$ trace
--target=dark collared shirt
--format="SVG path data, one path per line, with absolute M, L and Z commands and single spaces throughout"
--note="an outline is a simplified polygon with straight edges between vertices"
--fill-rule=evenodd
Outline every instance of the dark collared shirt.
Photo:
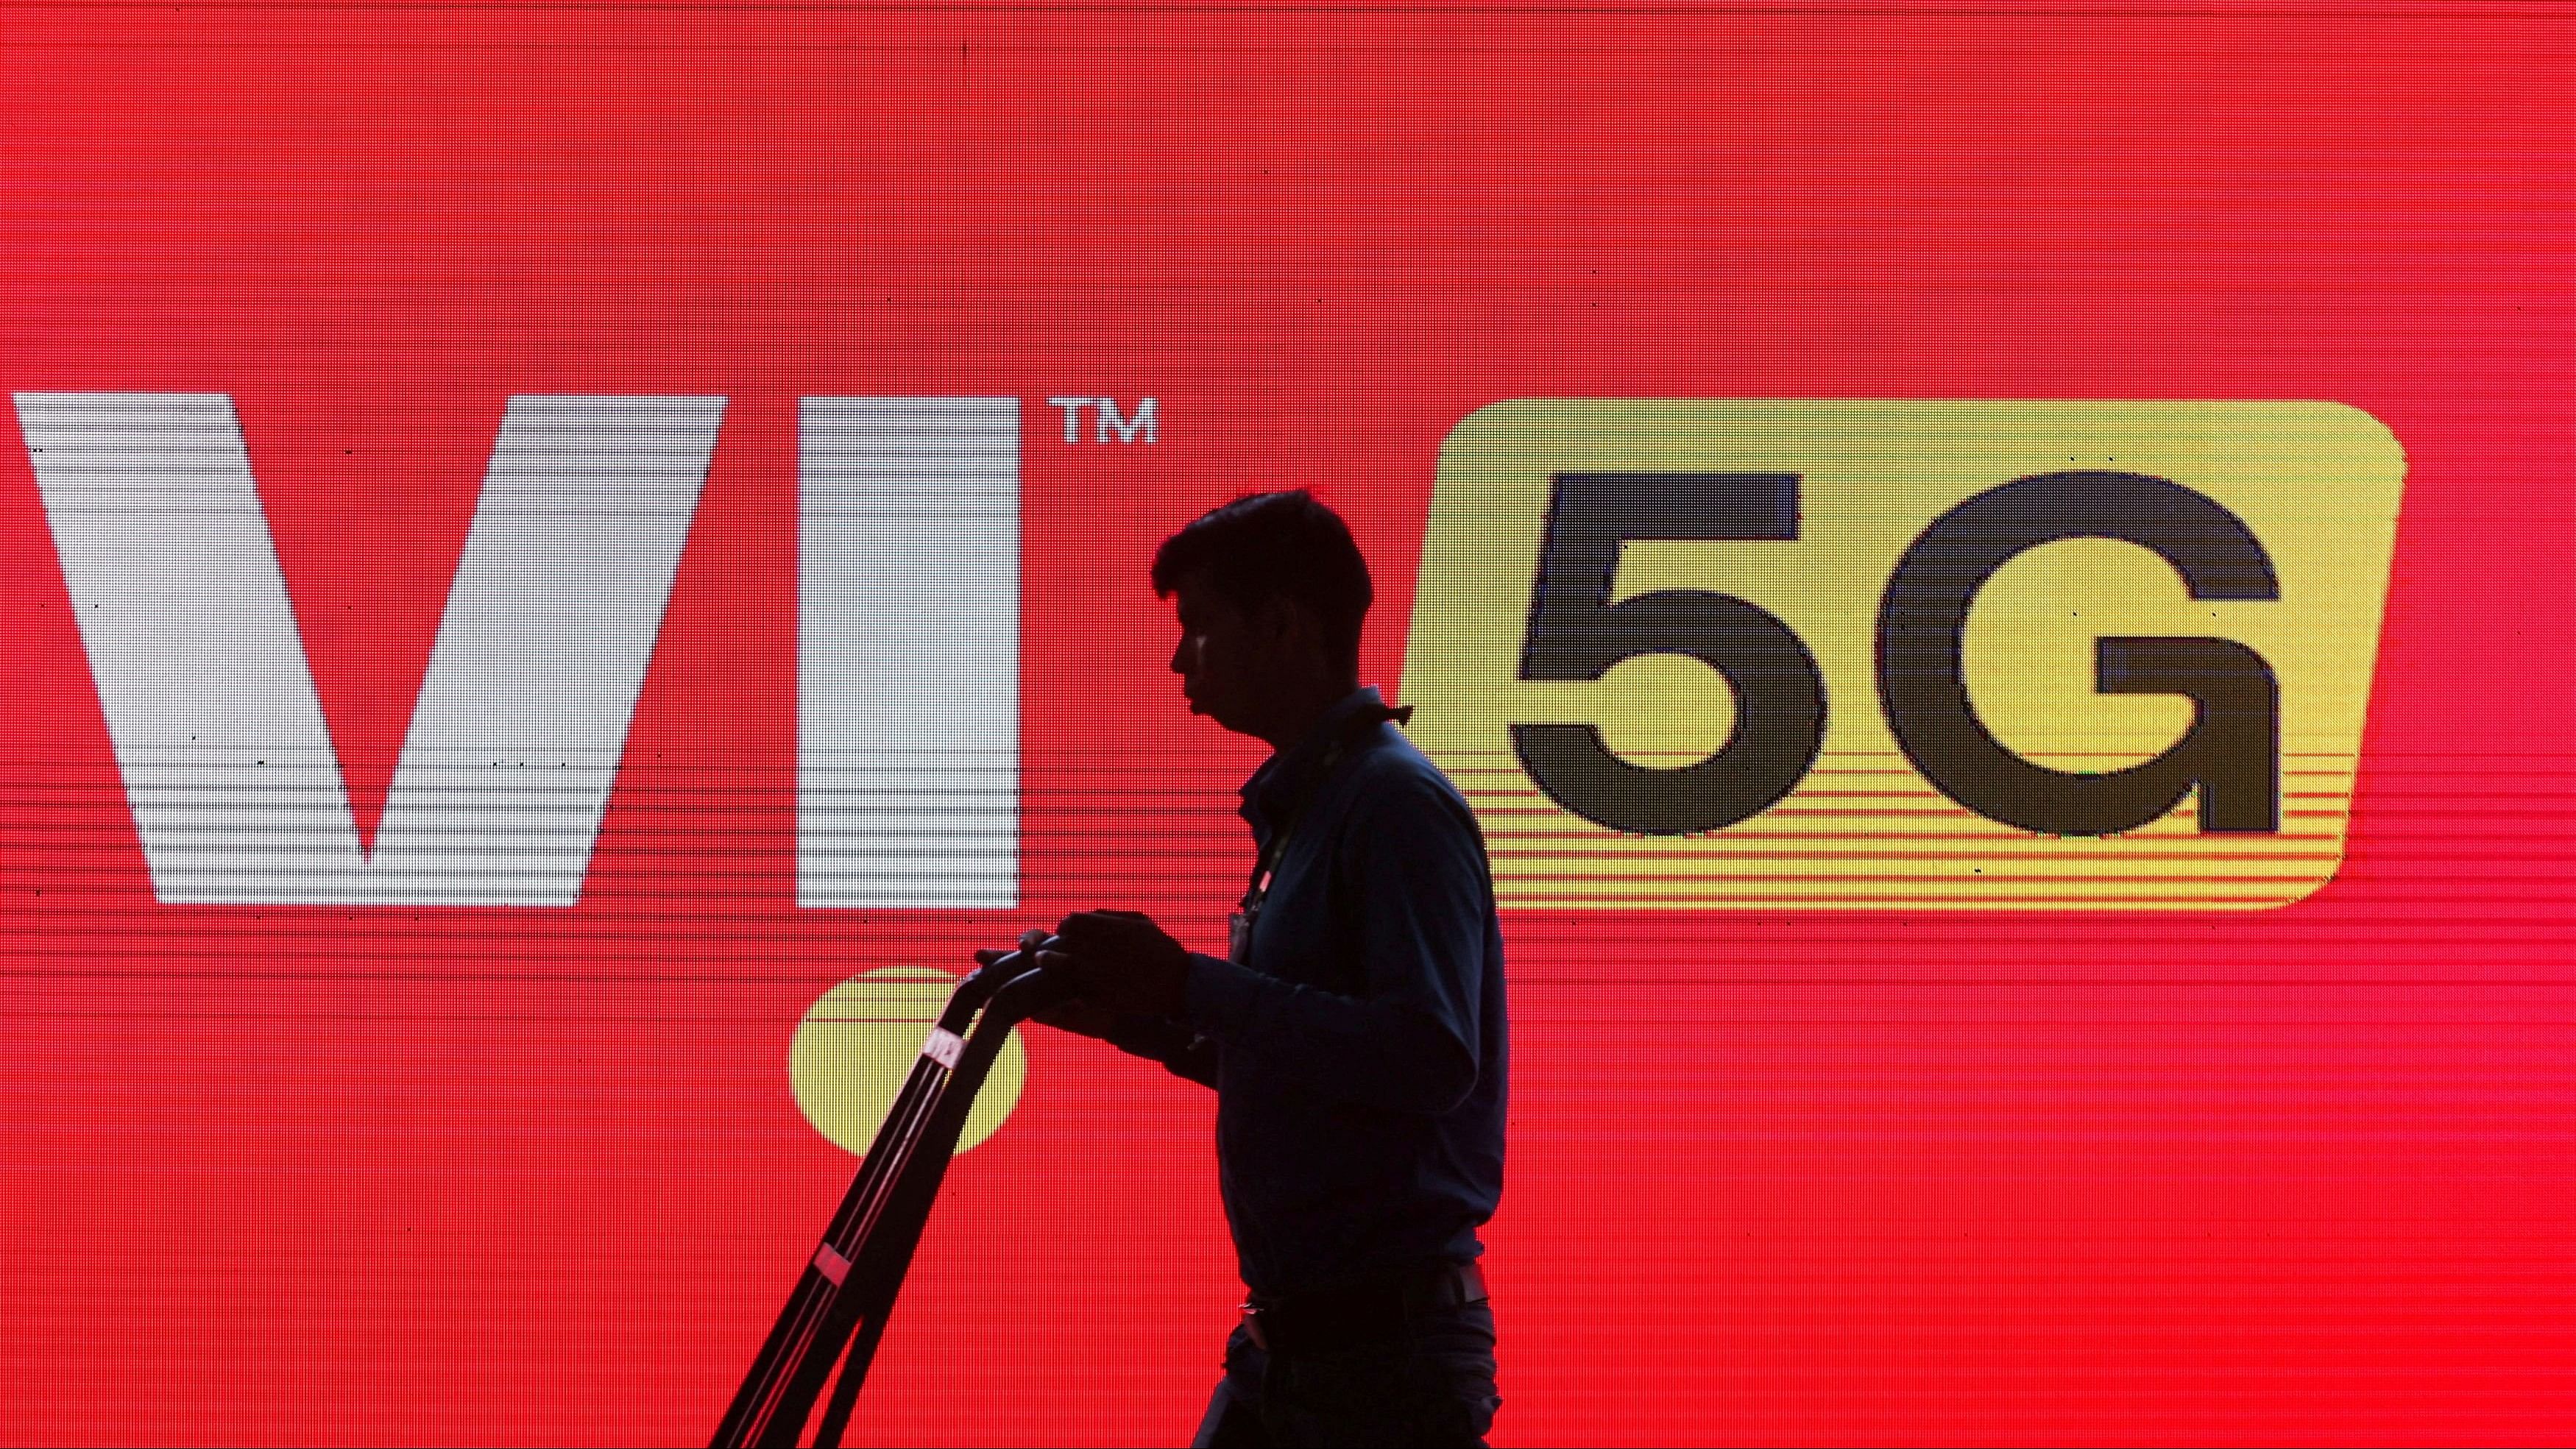
M 1246 1285 L 1265 1297 L 1289 1296 L 1436 1259 L 1469 1260 L 1483 1251 L 1475 1231 L 1494 1211 L 1501 1192 L 1507 1063 L 1502 946 L 1484 840 L 1464 799 L 1395 726 L 1362 718 L 1384 708 L 1374 687 L 1345 697 L 1304 741 L 1275 755 L 1244 784 L 1242 812 L 1260 850 L 1286 822 L 1289 839 L 1241 962 L 1193 954 L 1188 971 L 1186 1023 L 1129 1020 L 1112 1042 L 1217 1089 L 1220 1185 Z

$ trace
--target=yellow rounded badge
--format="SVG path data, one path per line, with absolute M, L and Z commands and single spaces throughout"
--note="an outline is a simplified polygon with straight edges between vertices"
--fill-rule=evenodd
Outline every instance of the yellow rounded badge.
M 1456 427 L 1442 451 L 1404 670 L 1414 738 L 1466 792 L 1486 829 L 1505 902 L 1550 907 L 2173 909 L 2282 906 L 2321 888 L 2340 862 L 2385 596 L 2405 460 L 2393 436 L 2364 412 L 2325 402 L 1522 401 L 1483 408 Z

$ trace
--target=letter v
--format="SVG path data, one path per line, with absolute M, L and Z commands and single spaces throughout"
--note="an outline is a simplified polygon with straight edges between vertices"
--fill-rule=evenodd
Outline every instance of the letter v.
M 236 904 L 569 905 L 577 901 L 721 422 L 722 397 L 517 396 L 509 402 L 371 852 L 362 848 L 229 396 L 223 394 L 17 393 L 17 410 L 153 883 L 162 902 Z

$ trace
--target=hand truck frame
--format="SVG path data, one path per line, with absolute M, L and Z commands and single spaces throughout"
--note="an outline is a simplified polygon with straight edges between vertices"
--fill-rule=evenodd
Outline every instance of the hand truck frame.
M 841 1372 L 814 1439 L 816 1449 L 837 1449 L 975 1098 L 1010 1032 L 1028 1017 L 1070 999 L 1070 984 L 1038 969 L 1032 951 L 1013 951 L 962 979 L 949 999 L 843 1199 L 712 1438 L 712 1449 L 792 1449 L 837 1363 Z

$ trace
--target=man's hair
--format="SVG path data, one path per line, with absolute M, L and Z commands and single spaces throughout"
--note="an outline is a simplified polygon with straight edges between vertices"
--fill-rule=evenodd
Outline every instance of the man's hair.
M 1151 579 L 1158 597 L 1169 598 L 1188 578 L 1203 574 L 1209 586 L 1235 608 L 1249 615 L 1274 599 L 1284 599 L 1306 608 L 1321 625 L 1328 663 L 1339 673 L 1355 672 L 1364 616 L 1375 598 L 1367 566 L 1344 519 L 1304 489 L 1241 496 L 1198 517 L 1163 542 L 1152 561 Z

